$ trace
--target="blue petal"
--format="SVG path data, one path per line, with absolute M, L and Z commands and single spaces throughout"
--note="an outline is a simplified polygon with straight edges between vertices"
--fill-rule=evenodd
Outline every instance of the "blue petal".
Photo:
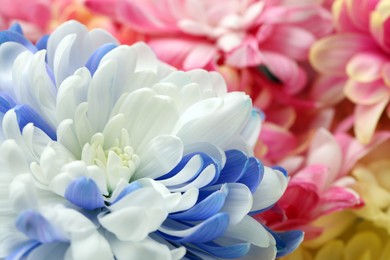
M 25 126 L 29 123 L 33 123 L 35 127 L 39 128 L 47 134 L 51 139 L 56 140 L 56 133 L 48 123 L 37 113 L 30 107 L 27 105 L 19 105 L 14 108 L 17 118 L 20 130 L 22 131 Z
M 222 246 L 217 244 L 213 242 L 209 242 L 204 244 L 198 243 L 194 243 L 196 246 L 214 256 L 219 258 L 226 259 L 236 259 L 244 256 L 247 255 L 250 249 L 250 243 L 243 243 L 226 246 Z
M 83 176 L 76 179 L 69 184 L 66 190 L 65 194 L 65 198 L 74 204 L 82 208 L 89 210 L 93 210 L 104 207 L 104 200 L 98 187 L 95 182 L 91 179 Z
M 106 54 L 112 50 L 117 47 L 117 45 L 112 43 L 107 43 L 98 48 L 91 56 L 88 60 L 85 66 L 86 67 L 88 68 L 92 76 L 94 74 L 98 67 L 101 60 Z
M 45 35 L 43 36 L 38 40 L 36 44 L 36 48 L 39 50 L 42 50 L 47 49 L 47 42 L 49 38 L 49 35 Z
M 24 35 L 23 32 L 22 28 L 19 23 L 16 23 L 12 24 L 8 30 L 11 31 L 18 33 L 22 35 Z
M 186 211 L 179 213 L 170 214 L 169 217 L 172 219 L 178 219 L 186 221 L 195 221 L 204 220 L 211 217 L 217 213 L 224 205 L 227 194 L 227 190 L 222 190 L 216 191 L 206 198 L 194 206 L 190 209 Z
M 57 233 L 54 227 L 39 213 L 32 210 L 27 210 L 18 215 L 16 221 L 16 225 L 17 229 L 31 239 L 38 241 L 42 243 L 51 243 L 57 241 L 62 241 L 61 237 Z
M 3 92 L 1 93 L 0 94 L 0 112 L 4 114 L 9 110 L 13 108 L 16 105 L 14 101 L 7 93 Z
M 34 53 L 37 51 L 36 47 L 22 35 L 20 33 L 13 31 L 8 30 L 6 31 L 1 31 L 0 34 L 0 45 L 6 42 L 16 42 L 24 46 L 29 50 Z
M 189 235 L 184 237 L 176 237 L 165 234 L 160 232 L 161 236 L 162 236 L 168 240 L 175 242 L 182 243 L 202 243 L 211 241 L 223 235 L 228 227 L 229 223 L 229 215 L 226 213 L 217 213 L 217 214 L 203 222 L 197 225 L 201 225 L 199 228 Z
M 284 256 L 292 252 L 293 251 L 300 245 L 304 238 L 304 232 L 303 232 L 299 230 L 295 230 L 283 232 L 275 232 L 265 226 L 265 227 L 271 234 L 275 239 L 276 243 L 277 251 L 277 258 L 280 257 Z
M 229 183 L 233 183 L 240 179 L 244 172 L 246 164 L 248 158 L 247 157 L 242 151 L 238 150 L 230 150 L 225 152 L 226 154 L 226 163 L 224 167 L 221 171 L 220 176 L 216 184 Z
M 211 164 L 215 166 L 217 174 L 216 174 L 214 178 L 210 183 L 209 185 L 213 184 L 217 181 L 219 177 L 219 173 L 221 168 L 220 163 L 213 159 L 212 157 L 205 153 L 201 152 L 197 152 L 195 153 L 191 153 L 184 156 L 177 166 L 174 167 L 171 171 L 155 180 L 160 180 L 167 179 L 175 175 L 181 171 L 186 165 L 191 158 L 196 155 L 200 156 L 202 160 L 202 164 L 193 178 L 188 181 L 189 182 L 193 181 L 205 168 Z
M 17 247 L 12 253 L 5 258 L 5 260 L 17 260 L 24 259 L 23 257 L 27 256 L 31 251 L 40 245 L 42 244 L 38 242 L 30 240 Z
M 282 172 L 283 175 L 287 177 L 288 177 L 288 173 L 283 167 L 279 166 L 274 166 L 271 168 L 279 171 Z
M 114 204 L 120 200 L 124 197 L 133 192 L 143 187 L 142 184 L 137 181 L 135 181 L 127 185 L 115 199 L 112 203 L 113 204 Z
M 264 173 L 264 167 L 261 163 L 260 161 L 253 157 L 252 157 L 248 159 L 243 176 L 236 182 L 240 183 L 245 184 L 250 190 L 253 194 L 255 192 L 263 177 Z

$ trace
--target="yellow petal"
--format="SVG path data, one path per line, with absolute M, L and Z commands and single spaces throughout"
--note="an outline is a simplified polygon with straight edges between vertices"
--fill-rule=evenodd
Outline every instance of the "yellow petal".
M 361 232 L 354 236 L 347 244 L 345 250 L 345 256 L 346 256 L 345 260 L 377 260 L 381 251 L 382 247 L 382 243 L 378 235 L 372 232 L 367 231 L 365 232 Z
M 317 254 L 315 258 L 315 260 L 343 260 L 344 243 L 340 240 L 335 240 L 333 241 L 332 241 L 320 249 Z
M 309 241 L 305 241 L 304 245 L 309 248 L 316 248 L 322 245 L 344 233 L 347 229 L 351 227 L 355 221 L 356 217 L 353 213 L 346 211 L 339 211 L 341 212 L 336 212 L 322 217 L 316 220 L 313 224 L 314 226 L 323 227 L 325 231 L 320 236 L 315 239 Z

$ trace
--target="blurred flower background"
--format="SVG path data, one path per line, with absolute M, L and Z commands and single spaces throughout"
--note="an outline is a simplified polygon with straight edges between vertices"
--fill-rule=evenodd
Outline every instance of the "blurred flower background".
M 21 1 L 1 0 L 0 27 L 3 31 L 18 22 L 26 38 L 39 46 L 41 37 L 52 32 L 64 21 L 77 20 L 90 28 L 103 28 L 109 32 L 122 44 L 133 44 L 143 40 L 153 50 L 159 59 L 179 70 L 203 69 L 220 73 L 224 78 L 229 92 L 243 91 L 248 94 L 264 119 L 261 131 L 253 147 L 254 153 L 265 165 L 283 167 L 289 174 L 289 182 L 283 196 L 265 211 L 252 213 L 255 219 L 275 231 L 303 230 L 305 234 L 304 241 L 298 249 L 283 259 L 390 259 L 390 104 L 390 1 L 386 0 L 160 0 L 41 0 Z M 8 41 L 0 38 L 0 43 Z

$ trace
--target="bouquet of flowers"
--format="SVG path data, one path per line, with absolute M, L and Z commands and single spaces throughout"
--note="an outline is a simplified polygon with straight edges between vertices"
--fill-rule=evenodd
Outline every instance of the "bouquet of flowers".
M 297 259 L 390 259 L 390 105 L 390 2 L 386 0 L 230 0 L 33 0 L 28 2 L 3 0 L 3 7 L 0 11 L 0 193 L 0 259 Z

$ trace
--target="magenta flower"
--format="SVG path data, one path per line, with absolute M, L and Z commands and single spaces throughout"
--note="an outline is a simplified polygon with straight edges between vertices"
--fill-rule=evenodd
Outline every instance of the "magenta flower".
M 351 189 L 352 184 L 356 182 L 348 174 L 357 161 L 363 157 L 375 147 L 389 138 L 390 132 L 377 132 L 369 145 L 363 145 L 354 138 L 343 132 L 338 132 L 333 135 L 326 129 L 319 129 L 312 139 L 307 152 L 302 156 L 291 156 L 289 160 L 285 160 L 283 166 L 293 174 L 285 193 L 273 209 L 255 216 L 258 219 L 264 221 L 270 226 L 277 230 L 287 230 L 299 228 L 305 230 L 305 239 L 311 239 L 322 233 L 322 230 L 311 226 L 311 222 L 324 215 L 349 208 L 362 206 L 363 202 L 359 195 Z
M 286 0 L 216 0 L 212 1 L 204 0 L 193 1 L 187 0 L 134 1 L 130 0 L 87 0 L 85 4 L 93 10 L 104 13 L 121 22 L 144 33 L 150 37 L 149 43 L 161 59 L 175 66 L 185 70 L 202 67 L 207 68 L 214 68 L 218 64 L 224 64 L 237 68 L 242 68 L 260 65 L 265 65 L 284 85 L 287 93 L 294 94 L 300 91 L 305 85 L 307 78 L 305 70 L 300 66 L 300 62 L 307 59 L 309 48 L 316 39 L 327 34 L 332 30 L 330 13 L 319 4 L 309 0 L 300 1 Z
M 390 116 L 390 11 L 390 2 L 386 0 L 369 0 L 365 1 L 359 0 L 337 0 L 333 6 L 333 12 L 337 33 L 331 36 L 326 37 L 315 44 L 311 51 L 311 60 L 313 65 L 317 70 L 325 75 L 327 82 L 333 82 L 333 85 L 323 84 L 323 90 L 335 87 L 339 90 L 331 91 L 335 97 L 343 90 L 346 97 L 357 105 L 354 111 L 355 119 L 354 131 L 357 137 L 361 142 L 366 143 L 370 142 L 380 118 L 384 111 Z

